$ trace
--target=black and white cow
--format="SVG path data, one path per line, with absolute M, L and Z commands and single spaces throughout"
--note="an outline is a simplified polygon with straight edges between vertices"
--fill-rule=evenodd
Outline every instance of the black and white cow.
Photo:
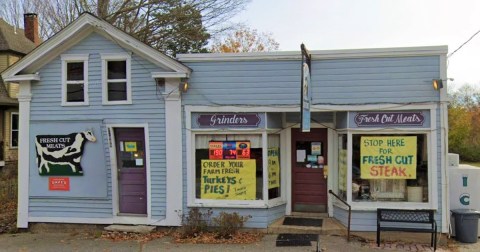
M 84 146 L 87 140 L 93 142 L 97 141 L 95 137 L 91 131 L 83 131 L 85 132 L 73 133 L 68 135 L 62 136 L 37 136 L 35 141 L 37 153 L 37 158 L 36 162 L 40 173 L 42 173 L 42 167 L 45 167 L 47 174 L 50 170 L 49 164 L 58 165 L 66 165 L 70 166 L 73 172 L 83 173 L 82 167 L 80 165 L 81 158 L 83 153 Z M 63 144 L 66 146 L 60 149 L 49 150 L 48 145 L 42 142 L 41 138 L 56 139 L 70 139 Z

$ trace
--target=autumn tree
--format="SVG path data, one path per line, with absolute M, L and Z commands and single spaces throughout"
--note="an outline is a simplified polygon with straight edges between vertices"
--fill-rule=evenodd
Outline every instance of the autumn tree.
M 467 161 L 480 161 L 480 134 L 480 90 L 474 86 L 466 84 L 461 87 L 457 90 L 450 89 L 449 92 L 450 103 L 448 107 L 449 131 L 448 140 L 449 138 L 449 151 L 460 155 L 461 159 Z
M 0 15 L 9 22 L 21 27 L 22 13 L 34 12 L 39 14 L 40 34 L 45 39 L 49 38 L 62 29 L 84 12 L 89 12 L 94 14 L 153 47 L 173 56 L 178 52 L 191 52 L 204 51 L 208 40 L 210 36 L 219 34 L 232 27 L 227 21 L 245 7 L 249 0 L 1 0 L 0 5 Z
M 212 43 L 211 50 L 212 52 L 229 53 L 251 52 L 274 51 L 279 49 L 279 43 L 275 41 L 271 33 L 260 33 L 255 29 L 251 29 L 247 27 L 242 27 L 230 33 L 223 37 L 224 38 L 217 39 Z

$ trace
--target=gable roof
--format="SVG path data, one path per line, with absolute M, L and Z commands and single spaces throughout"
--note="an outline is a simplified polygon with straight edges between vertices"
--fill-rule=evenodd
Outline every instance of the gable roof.
M 8 23 L 0 17 L 0 51 L 12 51 L 23 54 L 27 54 L 35 48 L 35 44 L 32 41 L 25 37 L 23 29 L 16 28 Z
M 187 77 L 190 75 L 191 69 L 174 59 L 149 46 L 101 19 L 86 11 L 66 27 L 43 43 L 16 63 L 7 69 L 1 74 L 5 81 L 20 80 L 24 79 L 22 76 L 29 80 L 38 80 L 39 76 L 35 74 L 36 71 L 62 53 L 89 35 L 94 32 L 98 33 L 115 42 L 125 49 L 129 50 L 145 59 L 162 68 L 170 70 L 166 73 L 174 73 L 178 76 Z

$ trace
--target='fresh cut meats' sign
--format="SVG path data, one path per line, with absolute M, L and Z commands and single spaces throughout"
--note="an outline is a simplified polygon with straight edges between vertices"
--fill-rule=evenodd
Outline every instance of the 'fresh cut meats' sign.
M 83 170 L 80 164 L 85 144 L 88 141 L 95 142 L 96 138 L 91 131 L 83 131 L 85 132 L 74 133 L 66 135 L 37 135 L 35 139 L 36 153 L 36 160 L 40 175 L 83 175 Z

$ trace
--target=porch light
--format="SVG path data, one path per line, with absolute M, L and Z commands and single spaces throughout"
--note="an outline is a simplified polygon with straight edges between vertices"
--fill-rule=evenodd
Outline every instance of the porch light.
M 442 88 L 443 88 L 443 80 L 439 79 L 433 79 L 432 81 L 432 85 L 434 89 L 434 90 L 438 90 Z
M 187 81 L 185 80 L 186 81 L 181 81 L 179 85 L 179 91 L 182 93 L 186 93 L 188 91 L 189 85 Z

